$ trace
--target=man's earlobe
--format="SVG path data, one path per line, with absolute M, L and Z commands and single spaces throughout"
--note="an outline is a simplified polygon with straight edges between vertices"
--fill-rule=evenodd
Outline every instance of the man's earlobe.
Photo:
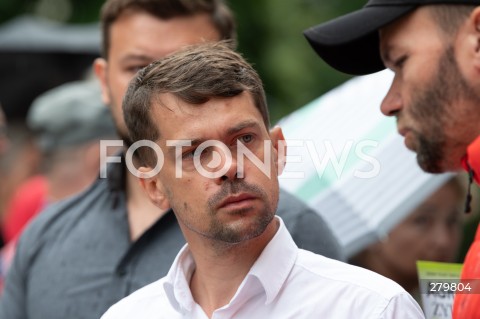
M 480 51 L 480 12 L 479 8 L 478 8 L 474 10 L 471 15 L 471 20 L 474 25 L 474 29 L 476 34 L 476 45 L 475 52 L 479 53 Z
M 479 77 L 480 73 L 480 7 L 476 7 L 470 14 L 468 18 L 459 27 L 452 43 L 458 66 L 465 77 L 467 79 L 473 83 L 480 83 Z
M 140 174 L 139 181 L 144 191 L 146 192 L 150 199 L 155 205 L 163 210 L 166 210 L 170 208 L 170 205 L 163 185 L 159 179 L 157 175 L 151 177 L 147 174 L 151 172 L 151 168 L 147 167 L 141 167 L 137 169 Z
M 281 175 L 283 171 L 286 164 L 287 147 L 285 139 L 282 130 L 279 126 L 276 126 L 270 130 L 270 134 L 271 140 L 273 144 L 274 156 L 275 156 L 274 160 L 277 167 L 278 175 Z
M 480 52 L 480 7 L 478 7 L 474 9 L 470 15 L 469 22 L 471 30 L 472 29 L 474 29 L 476 40 L 476 52 Z
M 105 105 L 110 105 L 111 103 L 108 85 L 108 77 L 107 75 L 108 63 L 105 59 L 101 58 L 96 58 L 93 65 L 95 74 L 100 84 L 101 89 L 102 93 L 102 100 Z

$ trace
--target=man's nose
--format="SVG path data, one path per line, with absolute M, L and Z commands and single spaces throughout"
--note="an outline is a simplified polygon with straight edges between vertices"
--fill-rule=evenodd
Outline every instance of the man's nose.
M 402 97 L 401 97 L 398 79 L 395 77 L 391 85 L 389 90 L 386 95 L 381 104 L 381 111 L 384 115 L 389 116 L 393 116 L 397 115 L 403 106 Z
M 220 156 L 221 162 L 219 166 L 220 167 L 222 168 L 223 174 L 217 178 L 216 177 L 216 182 L 219 184 L 223 183 L 224 181 L 228 180 L 232 181 L 238 178 L 238 165 L 237 160 L 233 155 L 232 153 L 228 152 L 224 152 L 224 150 L 218 152 L 219 156 Z

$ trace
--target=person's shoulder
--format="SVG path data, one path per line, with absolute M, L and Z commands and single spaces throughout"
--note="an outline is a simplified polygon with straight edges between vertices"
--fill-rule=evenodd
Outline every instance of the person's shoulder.
M 300 249 L 296 265 L 313 277 L 312 280 L 316 279 L 321 281 L 325 284 L 340 289 L 348 289 L 349 292 L 356 292 L 360 294 L 370 293 L 386 300 L 389 300 L 396 296 L 408 293 L 402 287 L 392 280 L 367 269 L 359 267 L 335 260 Z
M 286 219 L 295 218 L 303 212 L 307 212 L 312 210 L 308 206 L 294 195 L 290 193 L 281 187 L 280 186 L 279 193 L 279 201 L 278 212 L 284 220 Z
M 302 299 L 313 299 L 323 301 L 314 305 L 329 304 L 329 308 L 318 309 L 322 313 L 335 313 L 335 318 L 374 318 L 391 319 L 395 318 L 424 319 L 424 314 L 416 301 L 399 285 L 393 281 L 369 270 L 331 259 L 300 249 L 293 271 L 294 274 L 290 282 L 290 294 Z
M 280 188 L 280 192 L 277 215 L 281 217 L 285 225 L 298 247 L 331 258 L 339 260 L 344 260 L 343 252 L 338 241 L 334 235 L 331 229 L 321 215 L 316 212 L 295 196 L 284 189 Z
M 68 224 L 68 221 L 73 221 L 79 218 L 78 217 L 89 210 L 84 208 L 90 206 L 86 203 L 98 200 L 98 197 L 105 196 L 108 187 L 106 181 L 98 178 L 88 189 L 80 193 L 54 203 L 48 205 L 27 225 L 20 238 L 21 241 L 39 242 L 39 238 L 44 238 L 58 233 L 58 231 L 64 224 Z
M 168 298 L 165 292 L 164 286 L 166 278 L 165 277 L 148 285 L 134 292 L 121 300 L 109 308 L 107 312 L 100 319 L 121 319 L 123 318 L 128 319 L 137 317 L 141 317 L 146 319 L 151 318 L 158 318 L 160 311 L 163 313 L 167 312 L 167 308 Z

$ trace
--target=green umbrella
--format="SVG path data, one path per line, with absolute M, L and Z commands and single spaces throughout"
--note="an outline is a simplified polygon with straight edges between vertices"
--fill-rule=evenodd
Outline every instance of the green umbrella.
M 393 77 L 392 73 L 387 70 L 378 73 L 353 79 L 314 101 L 280 121 L 288 146 L 288 158 L 284 173 L 280 178 L 281 186 L 299 197 L 323 216 L 338 238 L 346 256 L 350 257 L 372 243 L 383 238 L 418 205 L 443 184 L 452 174 L 433 175 L 425 173 L 418 167 L 414 153 L 406 149 L 402 138 L 397 132 L 395 119 L 383 116 L 378 108 L 388 89 Z

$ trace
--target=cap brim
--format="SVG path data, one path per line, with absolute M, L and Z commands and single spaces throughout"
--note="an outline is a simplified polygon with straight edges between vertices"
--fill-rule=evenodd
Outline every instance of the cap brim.
M 415 9 L 418 6 L 411 5 L 407 6 L 370 6 L 308 29 L 303 32 L 305 36 L 318 55 L 332 67 L 342 72 L 354 75 L 362 75 L 376 72 L 385 68 L 380 56 L 378 30 L 382 27 L 405 15 Z

